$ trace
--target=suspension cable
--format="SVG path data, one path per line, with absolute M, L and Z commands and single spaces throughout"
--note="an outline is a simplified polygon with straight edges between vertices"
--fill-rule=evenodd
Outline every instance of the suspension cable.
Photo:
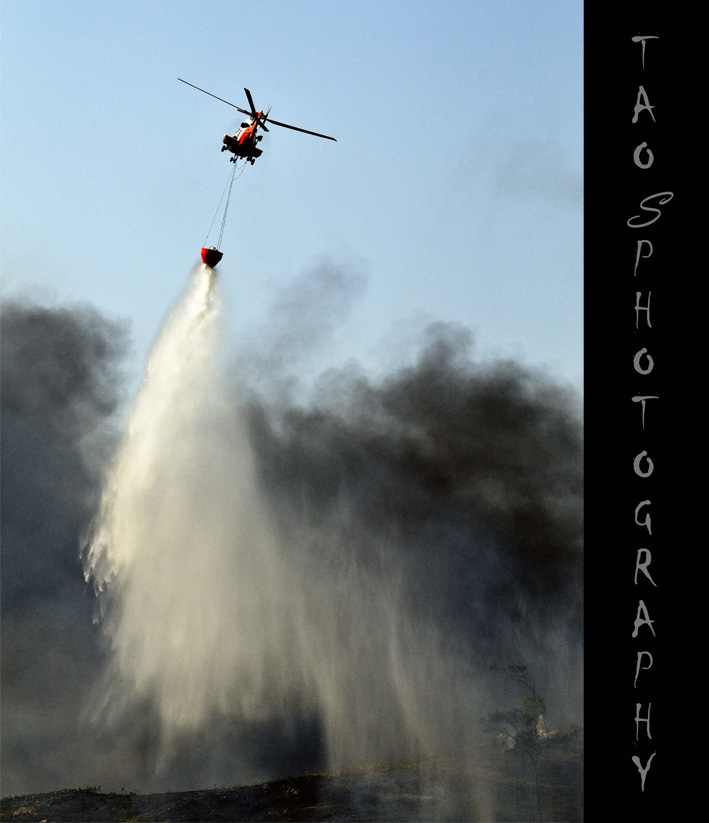
M 221 248 L 221 244 L 227 215 L 233 183 L 235 179 L 236 164 L 235 162 L 230 183 L 225 207 L 220 230 L 217 248 Z M 246 166 L 244 162 L 240 174 Z
M 228 187 L 228 195 L 223 218 L 222 221 L 217 248 L 221 248 L 221 243 L 226 217 L 226 213 L 228 208 L 231 191 L 235 178 L 236 168 L 236 162 L 230 176 L 228 179 L 211 222 L 203 245 L 206 247 L 208 239 L 225 195 Z M 244 170 L 247 163 L 244 163 L 241 168 L 240 172 L 238 176 L 240 177 Z

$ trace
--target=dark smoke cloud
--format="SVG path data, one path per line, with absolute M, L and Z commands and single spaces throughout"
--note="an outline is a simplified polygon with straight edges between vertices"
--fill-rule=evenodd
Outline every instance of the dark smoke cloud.
M 120 365 L 127 346 L 126 330 L 88 308 L 49 308 L 9 303 L 2 307 L 2 444 L 2 769 L 3 791 L 32 778 L 40 785 L 61 780 L 61 772 L 53 772 L 62 761 L 70 774 L 74 732 L 84 686 L 96 667 L 97 653 L 91 622 L 91 603 L 86 599 L 76 543 L 98 500 L 101 468 L 116 437 L 108 422 L 120 403 Z
M 124 328 L 108 322 L 90 309 L 58 310 L 9 304 L 2 309 L 2 371 L 3 563 L 7 564 L 7 573 L 3 575 L 3 616 L 36 600 L 43 602 L 62 590 L 64 581 L 75 578 L 76 546 L 71 539 L 96 503 L 96 480 L 107 449 L 105 424 L 119 403 L 118 367 L 127 347 Z
M 491 662 L 528 664 L 562 717 L 579 720 L 582 607 L 582 435 L 578 397 L 545 374 L 510 361 L 476 362 L 471 334 L 461 327 L 435 323 L 426 332 L 413 363 L 375 381 L 355 366 L 323 374 L 308 403 L 287 404 L 288 391 L 265 394 L 257 370 L 278 366 L 286 375 L 298 348 L 303 355 L 323 340 L 361 288 L 359 279 L 325 266 L 309 282 L 310 304 L 330 305 L 324 321 L 285 298 L 273 314 L 290 318 L 263 341 L 262 357 L 249 375 L 248 416 L 262 485 L 277 516 L 281 534 L 297 533 L 306 518 L 316 534 L 331 534 L 336 521 L 337 538 L 319 541 L 312 562 L 338 567 L 342 545 L 357 556 L 349 559 L 375 572 L 395 558 L 403 576 L 404 596 L 483 672 Z M 154 717 L 150 706 L 110 738 L 81 723 L 83 705 L 101 670 L 104 652 L 92 620 L 93 596 L 85 586 L 78 556 L 79 542 L 99 500 L 103 470 L 114 446 L 123 380 L 121 365 L 127 348 L 126 329 L 85 308 L 45 308 L 8 303 L 2 311 L 2 793 L 16 793 L 99 783 L 106 789 L 194 788 L 247 782 L 311 767 L 321 757 L 317 717 L 284 718 L 243 730 L 223 723 L 207 727 L 154 776 Z M 302 339 L 292 322 L 301 312 L 305 319 Z M 326 300 L 331 286 L 339 297 L 332 306 Z
M 406 556 L 415 588 L 423 582 L 427 591 L 447 592 L 438 605 L 462 633 L 488 637 L 501 653 L 500 621 L 551 621 L 562 607 L 574 627 L 581 630 L 582 519 L 583 513 L 582 430 L 578 397 L 543 373 L 506 360 L 478 364 L 472 357 L 473 339 L 466 328 L 438 323 L 427 328 L 417 362 L 375 382 L 354 367 L 325 374 L 316 388 L 314 404 L 306 408 L 279 409 L 270 420 L 261 406 L 254 409 L 253 420 L 265 475 L 264 488 L 274 488 L 278 506 L 289 500 L 291 517 L 306 511 L 323 513 L 347 501 L 362 531 L 371 535 L 397 533 L 395 543 Z

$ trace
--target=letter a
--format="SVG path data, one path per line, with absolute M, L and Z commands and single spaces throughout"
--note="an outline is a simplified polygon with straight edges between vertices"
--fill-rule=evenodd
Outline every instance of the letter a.
M 648 625 L 653 635 L 656 635 L 652 626 L 654 621 L 651 620 L 644 602 L 640 599 L 633 630 L 632 637 L 637 638 L 640 626 L 644 624 Z M 642 611 L 642 617 L 640 616 Z
M 632 123 L 637 123 L 640 111 L 644 110 L 648 110 L 654 122 L 655 120 L 652 110 L 654 108 L 649 103 L 647 95 L 643 86 L 639 87 L 638 95 L 634 111 L 634 115 L 632 119 Z

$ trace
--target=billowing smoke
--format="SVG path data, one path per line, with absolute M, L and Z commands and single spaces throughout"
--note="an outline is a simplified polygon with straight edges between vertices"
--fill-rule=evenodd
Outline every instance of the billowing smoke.
M 92 604 L 86 596 L 77 555 L 77 540 L 98 505 L 102 468 L 117 438 L 109 423 L 120 402 L 120 365 L 127 346 L 126 330 L 86 307 L 50 308 L 9 302 L 2 307 L 2 443 L 2 557 L 2 670 L 2 792 L 59 786 L 78 781 L 90 755 L 76 733 L 76 722 L 86 695 L 85 684 L 93 679 L 100 662 L 91 625 Z
M 87 310 L 45 309 L 9 304 L 3 311 L 3 793 L 82 785 L 139 790 L 235 785 L 321 766 L 338 768 L 439 751 L 474 742 L 479 717 L 495 706 L 487 667 L 492 663 L 526 663 L 559 723 L 580 718 L 581 632 L 582 439 L 577 397 L 544 374 L 509 361 L 475 362 L 470 332 L 441 323 L 429 327 L 412 362 L 376 380 L 353 365 L 323 374 L 307 402 L 296 403 L 278 384 L 268 352 L 284 367 L 278 332 L 259 341 L 258 369 L 234 369 L 225 356 L 218 282 L 201 267 L 160 333 L 117 449 L 114 429 L 124 331 Z M 357 278 L 319 270 L 311 286 L 339 319 L 359 289 Z M 323 345 L 329 325 L 309 323 L 304 344 Z M 282 329 L 294 336 L 300 311 Z

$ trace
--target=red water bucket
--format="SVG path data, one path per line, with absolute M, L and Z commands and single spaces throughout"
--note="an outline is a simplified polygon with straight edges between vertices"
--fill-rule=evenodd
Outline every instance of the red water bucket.
M 216 266 L 223 257 L 223 253 L 214 247 L 209 248 L 201 248 L 201 256 L 204 264 L 212 268 Z

